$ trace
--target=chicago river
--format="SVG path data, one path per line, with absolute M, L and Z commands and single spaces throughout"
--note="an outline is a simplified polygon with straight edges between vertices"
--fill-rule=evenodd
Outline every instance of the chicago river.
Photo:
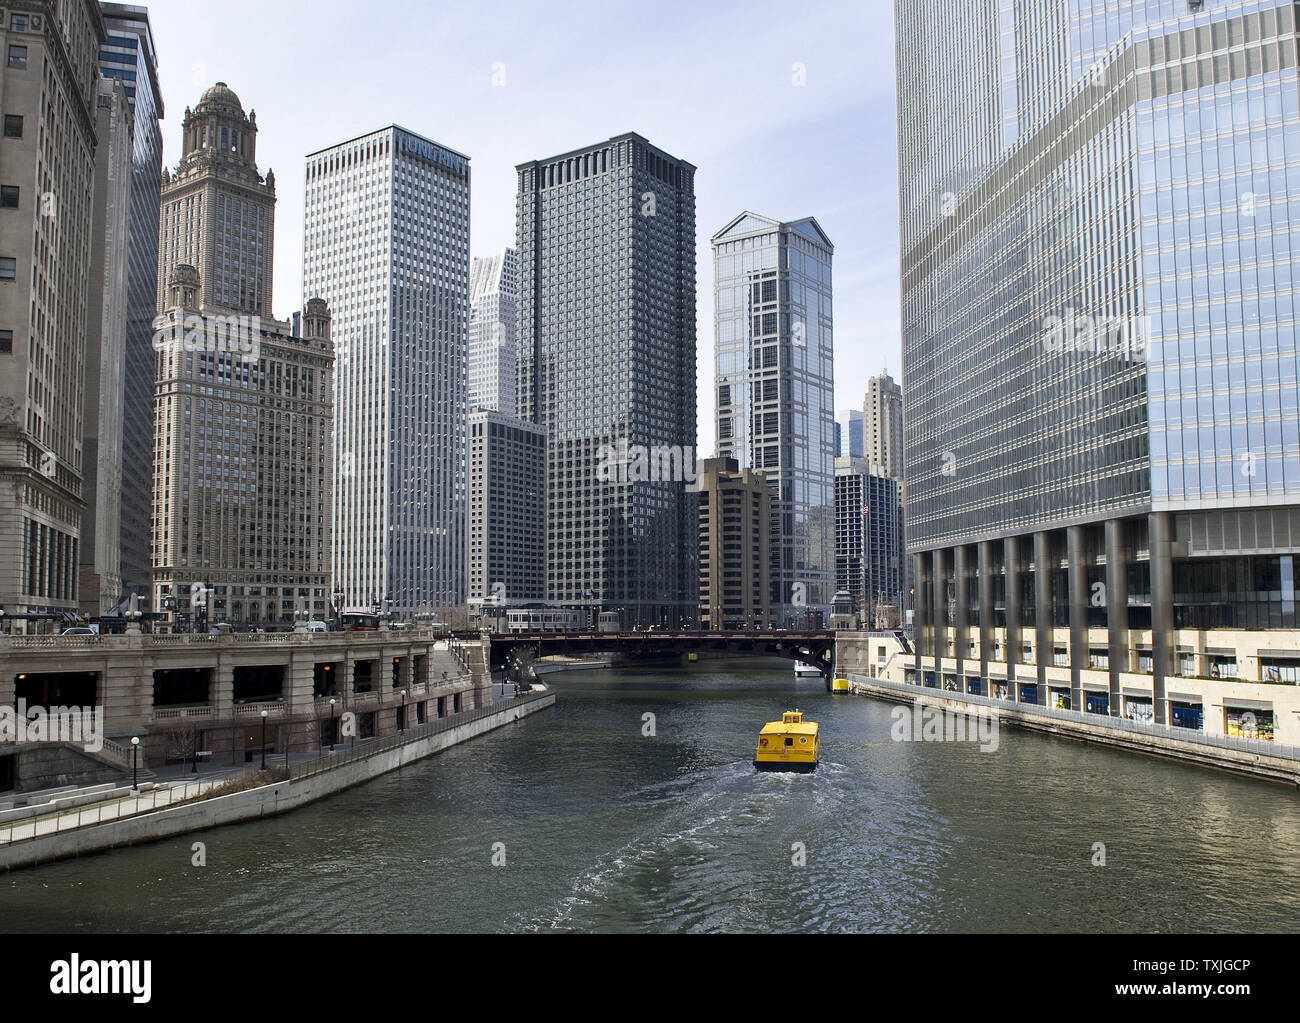
M 549 677 L 559 696 L 556 708 L 287 815 L 0 877 L 0 910 L 10 932 L 740 931 L 1131 932 L 1300 930 L 1300 888 L 1292 868 L 1300 858 L 1300 801 L 1294 789 L 1002 727 L 996 744 L 894 741 L 894 705 L 826 693 L 820 679 L 794 680 L 789 671 L 728 660 L 696 666 L 569 672 Z M 814 775 L 759 774 L 750 764 L 760 725 L 796 705 L 823 727 L 822 768 Z

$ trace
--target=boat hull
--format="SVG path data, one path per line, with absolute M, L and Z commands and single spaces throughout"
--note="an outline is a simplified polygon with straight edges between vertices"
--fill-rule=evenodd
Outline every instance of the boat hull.
M 758 770 L 764 772 L 799 773 L 814 773 L 818 766 L 818 762 L 770 762 L 754 760 L 754 767 Z

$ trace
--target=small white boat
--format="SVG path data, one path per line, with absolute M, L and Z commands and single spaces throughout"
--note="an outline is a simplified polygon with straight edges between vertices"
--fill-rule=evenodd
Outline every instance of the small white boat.
M 821 677 L 822 673 L 820 669 L 814 666 L 802 662 L 796 661 L 794 671 L 796 677 Z

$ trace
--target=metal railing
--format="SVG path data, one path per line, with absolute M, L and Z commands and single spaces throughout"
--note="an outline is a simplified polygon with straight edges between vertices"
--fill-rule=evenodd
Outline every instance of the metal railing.
M 128 796 L 90 806 L 51 811 L 49 816 L 32 818 L 12 823 L 5 829 L 0 831 L 0 847 L 80 828 L 135 817 L 182 802 L 218 785 L 228 779 L 220 779 L 159 786 L 137 796 Z
M 1257 755 L 1300 761 L 1300 747 L 1262 740 L 1220 735 L 1176 726 L 1142 722 L 1122 717 L 1053 708 L 1044 705 L 1020 703 L 1016 701 L 911 684 L 897 683 L 882 679 L 850 674 L 849 680 L 912 696 L 929 695 L 993 709 L 1010 710 L 1051 721 L 1071 722 L 1153 737 L 1165 738 Z
M 403 732 L 376 740 L 367 740 L 358 748 L 339 753 L 332 753 L 314 761 L 306 761 L 290 767 L 290 780 L 296 780 L 325 772 L 453 729 L 500 713 L 506 710 L 535 703 L 553 696 L 551 692 L 526 694 L 506 702 L 466 711 L 407 729 Z

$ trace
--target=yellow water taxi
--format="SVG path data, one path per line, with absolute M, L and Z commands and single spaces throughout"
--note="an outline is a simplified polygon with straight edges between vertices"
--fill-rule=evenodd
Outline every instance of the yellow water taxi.
M 812 772 L 817 768 L 820 757 L 820 745 L 819 726 L 816 722 L 804 722 L 802 713 L 797 711 L 785 711 L 780 722 L 769 722 L 761 730 L 753 766 L 762 771 Z

